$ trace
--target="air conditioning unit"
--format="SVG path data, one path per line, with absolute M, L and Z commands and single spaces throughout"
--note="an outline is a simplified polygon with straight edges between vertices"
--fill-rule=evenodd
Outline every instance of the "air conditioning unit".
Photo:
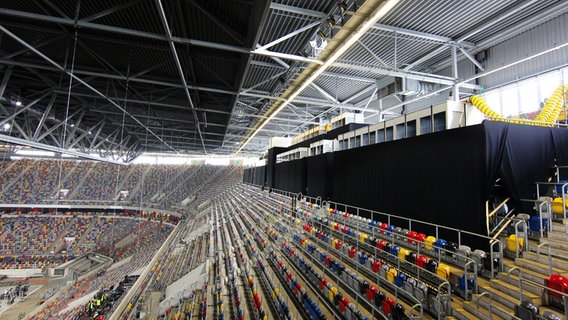
M 416 95 L 422 92 L 422 84 L 418 80 L 402 78 L 403 77 L 394 77 L 395 81 L 392 83 L 378 90 L 378 98 L 380 99 L 385 98 L 389 96 L 397 94 L 400 95 Z

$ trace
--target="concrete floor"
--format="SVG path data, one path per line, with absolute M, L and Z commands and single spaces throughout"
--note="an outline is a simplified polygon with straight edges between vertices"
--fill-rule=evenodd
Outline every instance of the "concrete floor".
M 18 298 L 13 304 L 8 306 L 5 301 L 0 301 L 0 319 L 5 320 L 17 320 L 21 319 L 26 315 L 36 309 L 39 305 L 41 294 L 50 289 L 54 290 L 66 284 L 68 279 L 62 278 L 48 280 L 48 284 L 39 286 L 37 285 L 31 285 L 27 295 L 21 302 Z M 0 290 L 5 290 L 0 282 Z

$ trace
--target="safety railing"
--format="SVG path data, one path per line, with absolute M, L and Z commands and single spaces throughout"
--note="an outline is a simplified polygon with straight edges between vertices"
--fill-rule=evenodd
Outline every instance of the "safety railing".
M 518 275 L 519 279 L 518 284 L 519 282 L 519 301 L 521 302 L 523 301 L 522 284 L 522 280 L 523 276 L 522 269 L 519 268 L 521 267 L 515 266 L 514 266 L 507 271 L 506 276 L 509 280 L 511 277 L 511 275 L 513 271 L 518 271 Z
M 552 224 L 551 220 L 552 216 L 552 206 L 548 200 L 540 199 L 540 196 L 536 195 L 539 197 L 536 199 L 520 199 L 520 201 L 525 202 L 531 202 L 535 204 L 538 212 L 539 219 L 539 223 L 540 237 L 544 239 L 545 233 L 544 235 L 545 229 L 548 233 L 552 228 Z M 544 229 L 542 226 L 543 219 L 546 219 L 546 225 Z
M 462 235 L 466 235 L 473 238 L 482 239 L 488 243 L 490 248 L 490 256 L 492 260 L 503 256 L 503 245 L 501 240 L 464 230 L 439 225 L 429 222 L 377 211 L 341 203 L 329 201 L 322 202 L 322 207 L 327 207 L 360 216 L 364 213 L 372 220 L 385 222 L 391 226 L 391 220 L 406 222 L 407 226 L 399 225 L 402 228 L 406 227 L 409 230 L 413 230 L 411 225 L 416 224 L 432 227 L 435 233 L 434 235 L 438 240 L 441 229 L 446 233 L 454 233 L 454 238 L 456 238 L 458 246 L 462 244 Z M 316 203 L 316 198 L 302 195 L 300 192 L 294 197 L 297 202 L 303 200 L 312 203 Z M 491 263 L 491 273 L 494 274 L 503 270 L 503 259 L 499 259 L 498 271 Z M 272 191 L 281 194 L 286 194 L 287 192 L 276 189 Z
M 568 308 L 564 306 L 568 306 L 568 293 L 563 292 L 549 287 L 541 283 L 538 283 L 528 279 L 520 278 L 520 282 L 534 287 L 540 288 L 542 291 L 542 305 L 550 305 L 550 298 L 549 296 L 551 292 L 561 297 L 562 302 L 564 311 L 564 319 L 568 319 Z M 521 285 L 520 289 L 521 293 L 523 289 Z
M 492 310 L 494 307 L 492 303 L 492 297 L 491 293 L 486 291 L 482 293 L 477 296 L 476 305 L 476 306 L 478 310 L 480 306 L 480 302 L 483 296 L 488 296 L 489 300 L 488 307 L 488 316 L 489 320 L 492 320 L 492 316 L 493 310 Z
M 502 228 L 493 235 L 493 238 L 496 239 L 506 230 L 506 227 L 512 224 L 514 229 L 515 241 L 515 257 L 518 258 L 520 257 L 522 252 L 528 250 L 528 227 L 526 222 L 524 219 L 513 217 L 503 217 L 502 219 L 507 222 L 503 224 Z M 517 240 L 523 238 L 523 245 L 521 245 L 521 241 Z
M 548 257 L 549 275 L 549 276 L 552 275 L 553 271 L 552 261 L 551 248 L 550 244 L 547 242 L 543 242 L 537 246 L 537 253 L 536 251 L 537 259 L 541 258 L 540 257 L 540 251 L 541 247 L 546 246 L 547 246 L 548 250 L 547 253 Z
M 536 188 L 536 193 L 537 199 L 540 199 L 540 192 L 541 194 L 540 187 L 543 186 L 554 187 L 561 186 L 563 215 L 563 218 L 566 219 L 566 215 L 567 211 L 566 208 L 566 204 L 568 188 L 568 183 L 566 182 L 535 182 Z M 553 216 L 552 210 L 549 211 L 551 219 Z
M 486 201 L 485 205 L 486 209 L 486 214 L 487 234 L 489 235 L 493 233 L 492 231 L 497 230 L 497 229 L 502 227 L 502 224 L 504 220 L 499 221 L 495 227 L 491 230 L 490 231 L 490 226 L 492 221 L 497 221 L 498 216 L 497 213 L 502 209 L 500 208 L 505 208 L 507 203 L 510 199 L 511 198 L 508 198 L 503 201 L 496 207 L 490 212 L 489 211 L 489 201 Z M 507 216 L 512 213 L 513 212 L 507 212 Z

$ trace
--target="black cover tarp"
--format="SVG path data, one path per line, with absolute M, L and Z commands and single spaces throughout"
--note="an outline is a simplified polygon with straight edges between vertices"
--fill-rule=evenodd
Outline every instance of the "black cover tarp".
M 307 182 L 306 161 L 306 157 L 302 159 L 274 164 L 274 179 L 273 188 L 292 192 L 305 194 Z
M 336 153 L 334 159 L 333 200 L 397 215 L 474 232 L 486 231 L 485 217 L 480 215 L 484 210 L 487 181 L 484 158 L 485 154 L 484 130 L 482 126 L 473 126 L 457 130 L 451 130 L 398 141 L 382 143 Z
M 265 174 L 266 166 L 258 166 L 260 167 L 256 167 L 248 168 L 244 169 L 243 178 L 243 182 L 260 186 L 263 186 L 265 183 Z
M 328 200 L 333 190 L 333 171 L 332 173 L 333 165 L 334 153 L 327 153 L 311 157 L 306 159 L 307 171 L 307 187 L 306 194 L 313 197 L 323 196 L 323 200 Z
M 498 178 L 505 191 L 513 200 L 513 205 L 521 206 L 520 199 L 535 197 L 535 181 L 545 181 L 552 175 L 552 164 L 568 165 L 568 129 L 536 127 L 496 122 L 484 122 L 483 124 L 357 148 L 274 165 L 275 188 L 317 196 L 334 201 L 469 231 L 478 234 L 487 234 L 487 222 L 485 216 L 485 202 L 489 199 Z

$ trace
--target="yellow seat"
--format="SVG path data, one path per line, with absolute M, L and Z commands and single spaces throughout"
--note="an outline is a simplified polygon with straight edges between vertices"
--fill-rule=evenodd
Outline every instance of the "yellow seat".
M 436 241 L 436 237 L 432 236 L 429 236 L 425 239 L 424 244 L 425 249 L 430 250 L 432 250 L 432 246 Z
M 405 248 L 401 249 L 398 253 L 398 258 L 401 260 L 406 260 L 406 258 L 410 253 L 411 252 L 407 249 L 403 249 Z
M 390 268 L 387 273 L 387 281 L 394 283 L 395 279 L 397 275 L 397 270 L 394 268 Z
M 507 243 L 507 248 L 509 251 L 516 252 L 517 250 L 517 244 L 518 242 L 518 247 L 520 251 L 523 248 L 524 244 L 524 238 L 516 238 L 516 236 L 517 235 L 513 234 L 506 239 Z
M 563 199 L 560 197 L 554 199 L 551 204 L 552 206 L 552 212 L 558 214 L 563 214 L 564 210 L 563 205 Z
M 332 287 L 332 289 L 328 291 L 328 297 L 331 303 L 332 301 L 333 303 L 334 298 L 338 291 L 339 290 L 335 287 Z
M 359 238 L 361 243 L 365 243 L 365 242 L 368 237 L 368 235 L 364 233 L 361 233 L 360 238 Z
M 337 239 L 333 239 L 331 243 L 331 247 L 334 248 L 335 248 L 338 240 Z
M 440 277 L 444 279 L 448 279 L 450 275 L 450 267 L 447 265 L 443 263 L 441 263 L 436 269 L 436 274 Z

